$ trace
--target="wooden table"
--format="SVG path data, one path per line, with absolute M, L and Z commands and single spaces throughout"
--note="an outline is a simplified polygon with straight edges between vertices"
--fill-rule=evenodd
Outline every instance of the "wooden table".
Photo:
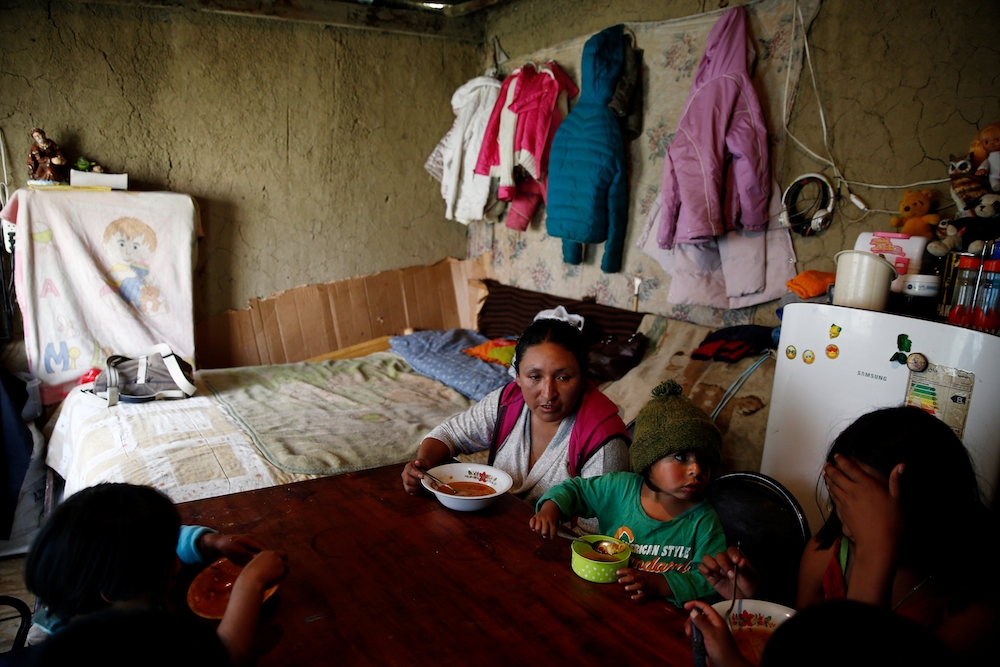
M 447 510 L 432 495 L 410 496 L 402 490 L 399 465 L 181 504 L 179 508 L 183 522 L 209 526 L 225 533 L 251 533 L 270 547 L 287 551 L 291 571 L 262 618 L 262 626 L 278 626 L 280 640 L 261 660 L 260 665 L 419 665 L 481 667 L 492 665 L 603 665 L 619 667 L 650 664 L 692 665 L 691 648 L 683 630 L 684 613 L 661 601 L 644 604 L 632 602 L 620 585 L 588 583 L 571 571 L 569 540 L 543 540 L 527 527 L 533 508 L 508 494 L 478 513 Z

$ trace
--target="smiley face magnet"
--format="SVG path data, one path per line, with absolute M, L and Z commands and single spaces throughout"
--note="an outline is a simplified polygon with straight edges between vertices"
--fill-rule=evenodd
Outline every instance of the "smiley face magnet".
M 807 350 L 803 352 L 802 357 L 803 362 L 807 364 L 812 364 L 815 360 L 815 353 L 811 350 Z
M 786 357 L 791 360 L 796 357 L 797 351 L 795 347 L 791 345 L 788 345 L 785 351 Z
M 825 352 L 827 357 L 831 359 L 836 359 L 839 355 L 839 349 L 837 345 L 831 344 L 826 347 Z

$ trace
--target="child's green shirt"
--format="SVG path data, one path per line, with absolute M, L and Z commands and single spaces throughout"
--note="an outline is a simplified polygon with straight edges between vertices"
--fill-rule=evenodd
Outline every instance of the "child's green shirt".
M 631 567 L 638 570 L 662 573 L 672 590 L 671 602 L 680 607 L 685 601 L 715 596 L 716 592 L 699 572 L 697 567 L 704 555 L 713 555 L 726 550 L 727 545 L 721 524 L 713 508 L 705 500 L 671 520 L 664 522 L 651 518 L 641 507 L 640 494 L 643 478 L 631 472 L 615 472 L 591 478 L 572 478 L 550 489 L 536 504 L 538 510 L 547 499 L 557 503 L 563 520 L 573 516 L 588 518 L 597 516 L 601 533 L 629 543 L 632 550 Z

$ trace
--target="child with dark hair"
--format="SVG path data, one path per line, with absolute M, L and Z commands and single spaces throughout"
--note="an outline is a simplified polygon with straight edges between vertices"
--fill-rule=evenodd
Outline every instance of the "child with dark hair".
M 588 479 L 570 479 L 551 489 L 539 500 L 529 526 L 544 537 L 554 537 L 560 522 L 573 517 L 597 517 L 601 534 L 612 536 L 630 544 L 632 552 L 629 568 L 618 571 L 619 581 L 635 600 L 658 597 L 667 599 L 678 606 L 689 600 L 713 596 L 715 592 L 696 567 L 703 557 L 725 548 L 726 540 L 716 513 L 703 497 L 712 473 L 721 463 L 721 434 L 709 417 L 682 394 L 681 388 L 675 381 L 666 381 L 654 389 L 652 398 L 638 415 L 631 452 L 633 472 L 616 472 Z
M 973 577 L 968 569 L 960 566 L 962 554 L 995 554 L 998 546 L 996 516 L 982 501 L 977 476 L 965 446 L 948 425 L 916 407 L 892 407 L 865 414 L 845 429 L 834 441 L 821 474 L 833 505 L 829 518 L 806 547 L 800 563 L 797 608 L 804 609 L 823 600 L 846 598 L 887 608 L 928 628 L 963 656 L 980 655 L 1000 627 L 996 577 Z M 732 561 L 741 561 L 739 587 L 743 595 L 753 597 L 760 589 L 742 555 L 732 550 L 704 559 L 702 571 L 724 597 L 732 594 Z
M 565 479 L 578 476 L 587 477 L 629 468 L 629 435 L 614 403 L 600 392 L 586 377 L 587 352 L 581 332 L 574 325 L 560 319 L 542 318 L 528 326 L 518 340 L 513 366 L 516 378 L 506 386 L 491 393 L 473 407 L 432 430 L 422 441 L 415 461 L 408 463 L 402 472 L 403 488 L 414 495 L 422 490 L 420 469 L 431 468 L 459 454 L 469 454 L 489 450 L 490 463 L 510 474 L 513 481 L 511 493 L 533 504 L 547 490 Z
M 202 563 L 223 556 L 245 566 L 235 584 L 228 607 L 217 631 L 235 666 L 251 662 L 251 644 L 265 590 L 283 579 L 287 571 L 284 554 L 267 550 L 250 535 L 224 536 L 202 526 L 181 526 L 177 510 L 169 499 L 151 487 L 122 484 L 101 484 L 75 493 L 58 506 L 36 535 L 26 561 L 25 580 L 28 587 L 47 608 L 47 614 L 35 621 L 57 633 L 80 617 L 110 608 L 157 607 L 163 605 L 171 576 L 177 571 L 177 560 L 189 564 Z
M 72 622 L 64 629 L 31 650 L 22 663 L 26 667 L 38 667 L 76 664 L 92 660 L 103 667 L 129 667 L 140 664 L 144 667 L 225 667 L 231 663 L 225 648 L 215 632 L 190 617 L 150 608 L 135 609 L 108 609 L 90 614 Z

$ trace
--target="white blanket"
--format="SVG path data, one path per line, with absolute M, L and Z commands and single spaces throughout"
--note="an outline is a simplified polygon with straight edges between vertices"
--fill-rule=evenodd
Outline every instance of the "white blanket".
M 41 381 L 43 403 L 58 402 L 90 367 L 101 367 L 111 354 L 130 355 L 158 343 L 166 343 L 179 355 L 193 363 L 194 343 L 192 280 L 199 220 L 194 199 L 184 194 L 21 189 L 15 192 L 0 216 L 16 224 L 15 251 L 15 289 L 24 324 L 25 347 L 30 372 Z

